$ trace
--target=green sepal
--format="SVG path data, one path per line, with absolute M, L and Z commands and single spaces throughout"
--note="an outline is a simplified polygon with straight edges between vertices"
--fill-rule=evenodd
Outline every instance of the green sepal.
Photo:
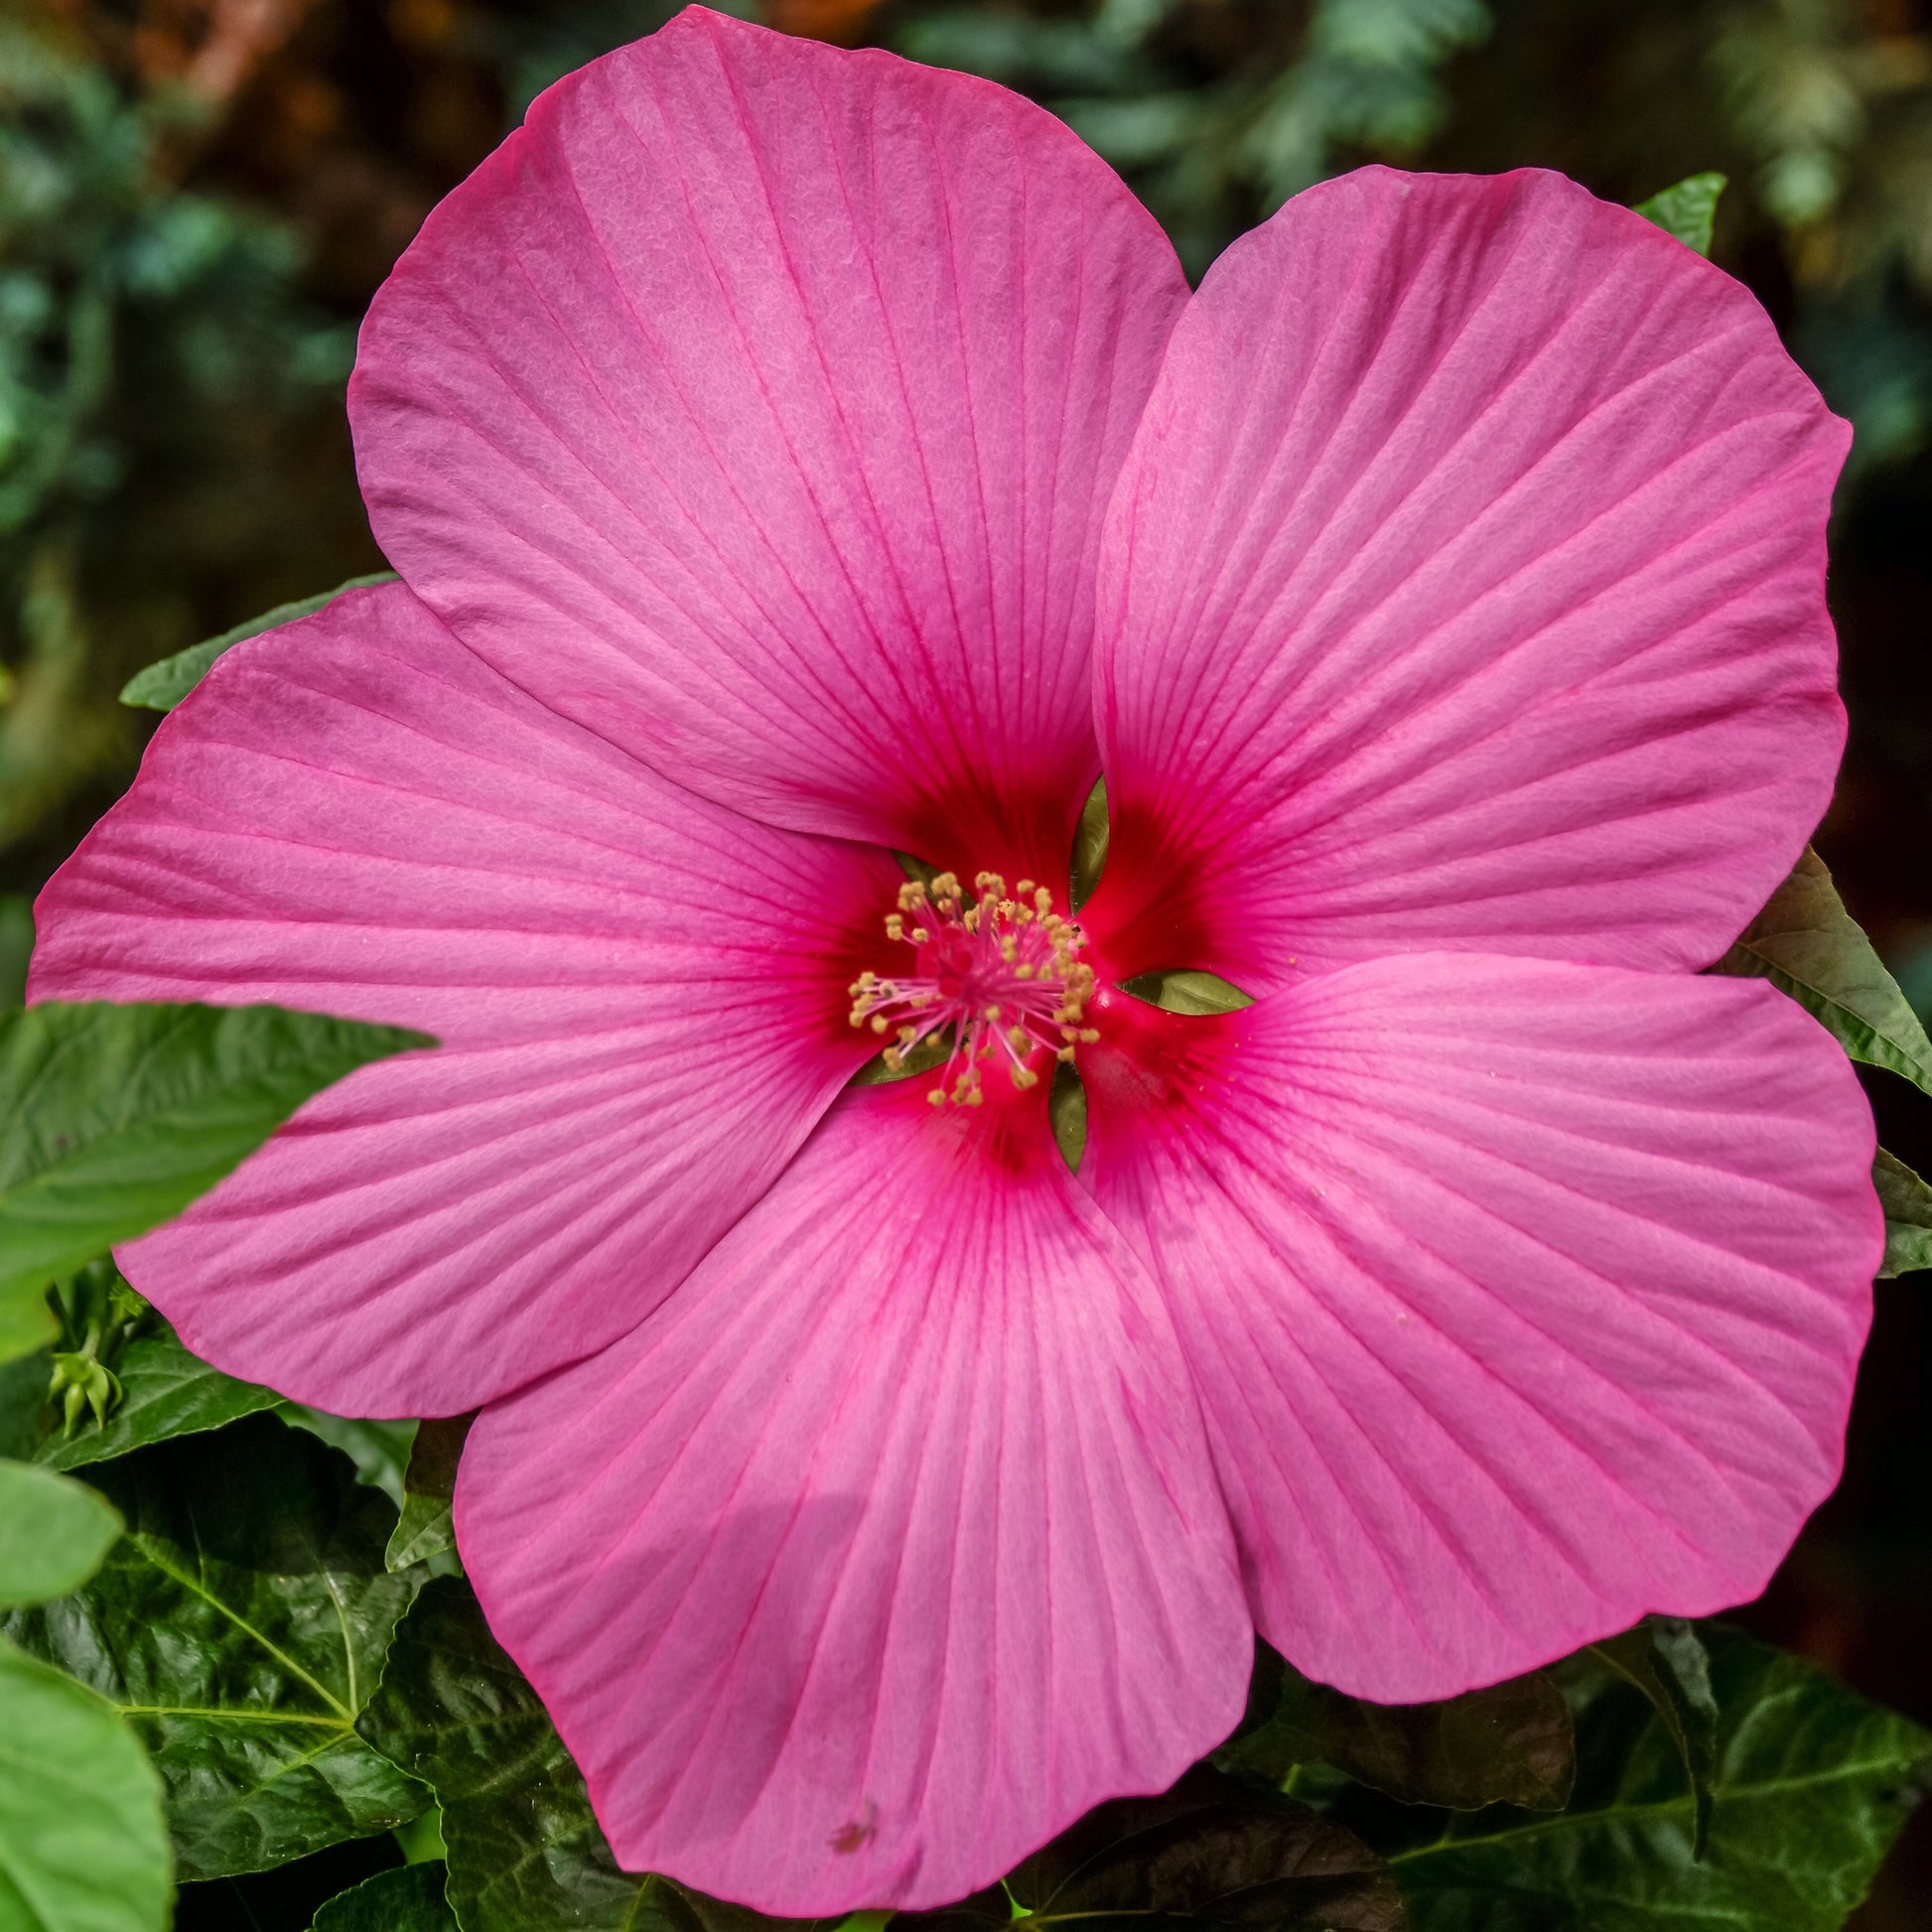
M 1932 1187 L 1913 1170 L 1880 1147 L 1873 1162 L 1872 1178 L 1886 1221 L 1886 1245 L 1877 1278 L 1888 1279 L 1932 1267 Z
M 404 1478 L 404 1493 L 399 1518 L 386 1550 L 386 1565 L 391 1572 L 402 1571 L 455 1549 L 452 1507 L 460 1453 L 476 1412 L 453 1418 L 424 1420 L 417 1426 Z
M 45 1319 L 29 1319 L 49 1285 L 107 1249 L 173 1217 L 223 1177 L 311 1096 L 363 1064 L 436 1042 L 423 1034 L 264 1006 L 221 1008 L 198 1005 L 48 1003 L 0 1015 L 0 1345 L 21 1353 L 47 1339 Z
M 1216 1764 L 1282 1784 L 1303 1764 L 1324 1763 L 1405 1803 L 1470 1810 L 1504 1802 L 1529 1809 L 1560 1810 L 1570 1799 L 1576 1772 L 1575 1735 L 1569 1708 L 1556 1682 L 1542 1671 L 1435 1704 L 1378 1706 L 1310 1681 L 1268 1652 L 1258 1668 L 1253 1696 L 1267 1715 L 1216 1754 Z
M 1808 847 L 1794 870 L 1712 971 L 1727 975 L 1767 978 L 1819 1020 L 1857 1060 L 1893 1071 L 1932 1094 L 1932 1040 L 1863 932 L 1847 911 L 1822 861 Z
M 316 615 L 345 593 L 399 581 L 396 572 L 386 571 L 347 580 L 331 591 L 280 606 L 144 668 L 125 684 L 118 697 L 123 705 L 169 712 L 197 685 L 216 658 L 238 643 L 276 627 Z
M 120 1516 L 94 1489 L 55 1472 L 18 1461 L 0 1460 L 0 1607 L 13 1608 L 67 1595 L 92 1576 L 123 1529 Z
M 358 1482 L 346 1458 L 271 1415 L 255 1415 L 215 1433 L 180 1438 L 92 1467 L 87 1474 L 125 1518 L 126 1532 L 90 1581 L 69 1596 L 9 1617 L 6 1631 L 29 1652 L 67 1671 L 118 1709 L 149 1748 L 166 1790 L 168 1821 L 183 1878 L 205 1878 L 267 1867 L 353 1836 L 388 1830 L 425 1808 L 429 1795 L 362 1740 L 353 1726 L 379 1676 L 386 1646 L 419 1579 L 389 1576 L 382 1558 L 395 1513 L 384 1497 Z
M 1633 206 L 1636 212 L 1706 258 L 1711 254 L 1716 208 L 1728 177 L 1717 172 L 1703 172 L 1689 177 Z
M 458 1922 L 445 1897 L 445 1867 L 441 1862 L 429 1862 L 382 1871 L 323 1904 L 313 1920 L 313 1932 L 458 1932 Z
M 169 1920 L 172 1892 L 169 1846 L 163 1824 L 161 1783 L 130 1729 L 105 1700 L 0 1637 L 0 1924 L 10 1932 L 162 1932 Z

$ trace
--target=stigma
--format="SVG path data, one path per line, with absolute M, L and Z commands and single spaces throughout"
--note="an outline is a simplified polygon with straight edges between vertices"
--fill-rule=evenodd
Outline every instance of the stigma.
M 1070 1063 L 1077 1045 L 1099 1036 L 1081 1023 L 1095 986 L 1095 973 L 1076 956 L 1083 942 L 1077 925 L 1054 910 L 1051 892 L 1023 879 L 1010 897 L 1000 874 L 980 873 L 969 897 L 955 875 L 945 872 L 928 883 L 909 881 L 899 890 L 897 907 L 885 921 L 888 940 L 913 949 L 907 972 L 889 976 L 866 971 L 852 985 L 851 1025 L 895 1035 L 883 1056 L 888 1069 L 897 1073 L 921 1042 L 952 1028 L 951 1051 L 927 1097 L 934 1104 L 981 1104 L 984 1067 L 1003 1061 L 1016 1088 L 1035 1086 L 1042 1051 Z

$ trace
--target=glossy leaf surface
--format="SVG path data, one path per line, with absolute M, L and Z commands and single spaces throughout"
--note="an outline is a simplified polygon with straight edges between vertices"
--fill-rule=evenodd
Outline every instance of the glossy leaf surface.
M 376 1683 L 390 1636 L 417 1580 L 387 1574 L 382 1555 L 395 1513 L 383 1497 L 357 1482 L 346 1459 L 266 1414 L 217 1433 L 165 1443 L 95 1469 L 90 1476 L 122 1512 L 128 1530 L 95 1577 L 75 1594 L 11 1618 L 10 1633 L 32 1652 L 67 1670 L 121 1710 L 147 1744 L 166 1786 L 169 1824 L 184 1879 L 263 1868 L 350 1837 L 389 1829 L 424 1808 L 428 1795 L 358 1737 L 353 1725 Z
M 1711 1683 L 1709 1655 L 1695 1625 L 1678 1618 L 1654 1618 L 1593 1648 L 1595 1654 L 1648 1698 L 1682 1757 L 1694 1804 L 1693 1855 L 1701 1860 L 1708 1845 L 1720 1715 Z
M 10 1932 L 160 1932 L 170 1919 L 169 1847 L 163 1827 L 159 1780 L 127 1725 L 93 1693 L 0 1638 L 0 1924 Z
M 433 1861 L 380 1872 L 327 1902 L 316 1914 L 313 1932 L 457 1932 L 458 1923 L 444 1895 L 445 1865 Z
M 1635 205 L 1635 211 L 1702 255 L 1710 256 L 1717 205 L 1728 179 L 1721 173 L 1707 172 L 1693 175 Z
M 82 1484 L 26 1463 L 0 1460 L 0 1608 L 43 1602 L 75 1589 L 91 1576 L 121 1531 L 121 1518 L 97 1492 Z
M 1734 1632 L 1707 1627 L 1714 1692 L 1722 1717 L 1713 1780 L 1709 1851 L 1701 1863 L 1693 1857 L 1693 1807 L 1677 1745 L 1648 1701 L 1605 1669 L 1585 1680 L 1579 1690 L 1579 1785 L 1571 1807 L 1561 1814 L 1436 1814 L 1440 1829 L 1390 1855 L 1420 1932 L 1836 1932 L 1866 1889 L 1922 1786 L 1920 1776 L 1932 1736 L 1900 1716 L 1876 1708 L 1809 1666 Z
M 218 656 L 234 645 L 270 629 L 314 615 L 346 592 L 396 581 L 396 573 L 387 571 L 353 578 L 321 595 L 286 603 L 144 668 L 126 683 L 119 695 L 121 704 L 164 712 L 172 710 L 194 688 Z
M 1279 1781 L 1300 1763 L 1323 1762 L 1404 1802 L 1471 1810 L 1500 1802 L 1543 1811 L 1561 1809 L 1570 1795 L 1576 1772 L 1574 1731 L 1569 1709 L 1554 1680 L 1541 1671 L 1433 1705 L 1383 1706 L 1346 1696 L 1268 1659 L 1261 1682 L 1280 1671 L 1272 1717 L 1219 1753 L 1217 1762 Z
M 1796 868 L 1713 970 L 1730 975 L 1765 977 L 1809 1011 L 1838 1038 L 1853 1058 L 1891 1070 L 1932 1094 L 1932 1040 L 1862 929 L 1846 910 L 1823 862 L 1808 848 Z
M 212 1430 L 274 1405 L 279 1399 L 273 1391 L 223 1375 L 189 1351 L 157 1311 L 143 1317 L 144 1330 L 127 1341 L 110 1364 L 122 1387 L 122 1397 L 101 1426 L 84 1417 L 71 1434 L 58 1432 L 45 1438 L 35 1450 L 35 1459 L 55 1469 L 70 1469 L 116 1457 L 157 1443 Z
M 423 1035 L 269 1007 L 222 1009 L 196 1005 L 46 1003 L 0 1017 L 0 1309 L 39 1298 L 48 1283 L 104 1250 L 168 1219 L 222 1178 L 311 1096 L 363 1064 L 435 1042 Z
M 1917 1173 L 1880 1148 L 1873 1164 L 1873 1179 L 1886 1220 L 1886 1246 L 1878 1277 L 1885 1279 L 1932 1267 L 1932 1187 Z
M 657 1878 L 620 1871 L 591 1810 L 584 1784 L 535 1694 L 490 1634 L 468 1584 L 452 1577 L 429 1582 L 397 1631 L 379 1689 L 360 1723 L 361 1733 L 406 1773 L 430 1785 L 442 1807 L 450 1901 L 465 1932 L 547 1932 L 564 1925 L 604 1932 L 639 1932 L 662 1923 L 690 1930 L 689 1909 L 674 1889 Z

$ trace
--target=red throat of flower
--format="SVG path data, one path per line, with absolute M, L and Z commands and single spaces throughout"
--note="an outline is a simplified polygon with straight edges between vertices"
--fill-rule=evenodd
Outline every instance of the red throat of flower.
M 888 938 L 915 949 L 909 972 L 888 977 L 867 970 L 852 986 L 851 1025 L 897 1035 L 883 1056 L 890 1070 L 898 1071 L 918 1044 L 948 1028 L 955 1029 L 952 1049 L 927 1097 L 934 1103 L 981 1104 L 983 1063 L 1002 1056 L 1017 1088 L 1035 1085 L 1043 1052 L 1070 1063 L 1077 1044 L 1099 1036 L 1081 1023 L 1096 981 L 1094 971 L 1075 957 L 1084 941 L 1077 925 L 1053 910 L 1051 892 L 1023 879 L 1010 897 L 1001 875 L 982 872 L 974 879 L 975 897 L 968 901 L 955 875 L 942 873 L 929 884 L 909 880 L 899 891 L 897 909 L 885 919 Z

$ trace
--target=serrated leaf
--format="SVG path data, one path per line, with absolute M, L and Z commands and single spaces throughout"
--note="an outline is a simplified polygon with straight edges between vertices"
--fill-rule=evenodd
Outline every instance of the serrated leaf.
M 160 1782 L 128 1727 L 104 1700 L 0 1637 L 0 1924 L 10 1932 L 161 1932 L 170 1917 L 170 1856 L 162 1819 Z
M 621 1871 L 593 1816 L 583 1779 L 530 1686 L 490 1634 L 467 1582 L 441 1577 L 427 1583 L 394 1636 L 380 1688 L 360 1721 L 361 1734 L 401 1770 L 431 1786 L 441 1807 L 448 1863 L 447 1894 L 465 1932 L 549 1932 L 563 1924 L 590 1932 L 696 1932 L 687 1902 L 660 1878 Z
M 280 1400 L 272 1390 L 228 1377 L 192 1354 L 157 1313 L 142 1317 L 148 1328 L 125 1342 L 110 1364 L 122 1387 L 122 1397 L 102 1426 L 84 1417 L 70 1435 L 57 1432 L 40 1441 L 33 1459 L 53 1469 L 70 1469 L 116 1457 L 157 1443 L 220 1428 L 246 1415 L 273 1407 Z
M 1886 1246 L 1877 1278 L 1887 1279 L 1932 1267 L 1932 1187 L 1914 1171 L 1880 1147 L 1873 1163 L 1872 1177 L 1886 1220 Z
M 428 1795 L 362 1741 L 353 1728 L 416 1581 L 387 1574 L 381 1557 L 395 1517 L 390 1503 L 357 1481 L 346 1458 L 270 1415 L 258 1415 L 213 1434 L 181 1438 L 93 1467 L 87 1476 L 123 1514 L 127 1531 L 92 1580 L 71 1596 L 11 1617 L 8 1632 L 30 1652 L 73 1674 L 126 1716 L 151 1752 L 167 1792 L 167 1817 L 184 1878 L 204 1878 L 265 1867 L 355 1836 L 390 1829 L 425 1808 Z
M 348 580 L 330 591 L 280 606 L 144 668 L 126 683 L 118 697 L 123 705 L 166 712 L 172 710 L 194 688 L 218 656 L 238 643 L 273 628 L 315 615 L 346 592 L 398 581 L 396 573 L 386 571 Z
M 1280 1782 L 1299 1763 L 1323 1762 L 1406 1803 L 1473 1810 L 1497 1803 L 1554 1811 L 1568 1802 L 1575 1776 L 1575 1737 L 1569 1709 L 1555 1681 L 1541 1671 L 1434 1705 L 1377 1706 L 1320 1686 L 1271 1658 L 1279 1683 L 1270 1717 L 1217 1753 L 1216 1763 Z
M 458 1932 L 458 1922 L 445 1897 L 445 1865 L 440 1862 L 426 1862 L 380 1872 L 323 1904 L 313 1920 L 313 1932 Z
M 1716 207 L 1728 179 L 1721 173 L 1707 172 L 1693 175 L 1635 205 L 1633 210 L 1707 258 L 1711 253 Z
M 1932 1094 L 1932 1040 L 1862 929 L 1846 910 L 1821 860 L 1808 848 L 1793 872 L 1712 971 L 1730 975 L 1766 978 L 1814 1015 L 1840 1041 L 1853 1058 L 1891 1070 Z
M 393 1572 L 404 1570 L 455 1548 L 452 1508 L 461 1449 L 474 1418 L 474 1412 L 451 1419 L 426 1419 L 419 1424 L 409 1454 L 400 1516 L 386 1553 L 387 1567 Z
M 227 1009 L 196 1005 L 44 1004 L 0 1016 L 0 1310 L 38 1300 L 49 1283 L 108 1248 L 171 1218 L 226 1174 L 311 1096 L 364 1064 L 435 1042 L 421 1034 L 262 1006 Z
M 45 1601 L 76 1589 L 92 1575 L 121 1531 L 121 1518 L 95 1490 L 48 1470 L 18 1461 L 0 1461 L 0 1607 L 13 1607 Z
M 1580 1781 L 1570 1809 L 1560 1814 L 1420 1812 L 1412 1815 L 1416 1841 L 1388 1851 L 1420 1932 L 1837 1932 L 1863 1894 L 1918 1796 L 1932 1733 L 1857 1696 L 1809 1665 L 1721 1626 L 1704 1627 L 1720 1717 L 1707 1857 L 1692 1858 L 1692 1805 L 1677 1745 L 1656 1712 L 1637 1690 L 1599 1666 L 1577 1686 Z
M 1683 1619 L 1658 1617 L 1593 1647 L 1594 1653 L 1649 1700 L 1677 1747 L 1693 1799 L 1693 1859 L 1702 1860 L 1708 1844 L 1720 1715 L 1711 1683 L 1709 1656 L 1696 1626 Z
M 1377 1856 L 1347 1829 L 1290 1800 L 1255 1791 L 1199 1766 L 1166 1795 L 1103 1804 L 1019 1865 L 1001 1884 L 941 1912 L 904 1915 L 895 1922 L 916 1932 L 988 1932 L 1023 1911 L 1029 1930 L 1066 1924 L 1087 1932 L 1159 1932 L 1159 1928 L 1252 1928 L 1264 1932 L 1400 1932 L 1409 1924 L 1396 1883 Z

